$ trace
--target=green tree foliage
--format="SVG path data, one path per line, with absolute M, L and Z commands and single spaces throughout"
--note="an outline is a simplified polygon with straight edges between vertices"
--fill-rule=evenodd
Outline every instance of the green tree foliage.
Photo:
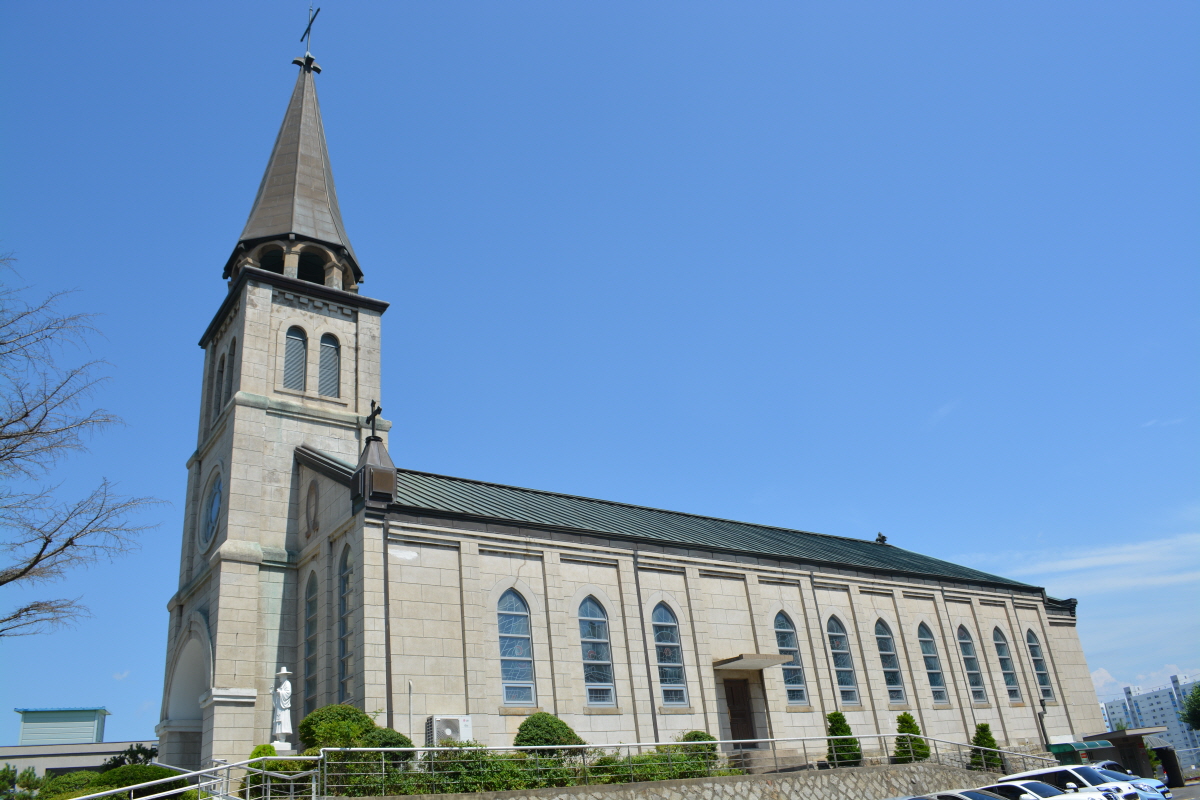
M 519 747 L 584 745 L 585 743 L 572 728 L 556 716 L 545 712 L 536 712 L 522 722 L 514 739 L 514 746 Z M 557 751 L 540 751 L 539 755 L 550 755 Z
M 147 747 L 140 743 L 135 743 L 120 753 L 104 761 L 102 765 L 101 771 L 107 771 L 114 768 L 131 764 L 149 764 L 158 756 L 158 748 L 154 746 Z
M 393 729 L 384 727 L 375 727 L 364 734 L 361 738 L 361 747 L 374 748 L 414 748 L 413 742 L 405 735 Z M 398 752 L 394 753 L 380 754 L 381 760 L 385 760 L 389 763 L 393 763 L 410 760 L 413 756 L 413 752 Z
M 99 774 L 88 789 L 95 793 L 172 777 L 179 774 L 173 770 L 163 767 L 145 764 L 132 764 L 115 768 Z M 186 789 L 185 781 L 172 781 L 125 794 L 114 796 L 114 800 L 130 796 L 136 798 L 159 793 L 173 789 Z
M 1192 689 L 1183 699 L 1182 710 L 1179 715 L 1180 720 L 1194 730 L 1200 730 L 1200 681 Z
M 827 733 L 831 737 L 828 741 L 828 750 L 827 757 L 830 764 L 840 767 L 860 766 L 862 759 L 861 747 L 857 738 L 831 738 L 835 737 L 850 737 L 852 733 L 850 726 L 841 712 L 833 712 L 827 715 Z
M 39 791 L 39 800 L 50 800 L 60 795 L 73 794 L 91 786 L 99 775 L 99 773 L 91 770 L 82 770 L 54 776 L 46 780 Z
M 993 771 L 1003 771 L 1002 759 L 998 753 L 990 751 L 996 750 L 998 746 L 988 723 L 978 723 L 972 741 L 973 748 L 971 754 L 969 769 Z
M 359 743 L 367 733 L 376 727 L 374 721 L 364 712 L 350 705 L 338 704 L 326 706 L 317 709 L 305 717 L 298 726 L 298 735 L 305 748 L 340 747 L 350 747 L 363 746 Z
M 897 733 L 902 735 L 896 736 L 893 763 L 902 764 L 926 760 L 930 755 L 930 750 L 928 742 L 920 736 L 921 732 L 919 725 L 912 715 L 906 712 L 897 717 Z

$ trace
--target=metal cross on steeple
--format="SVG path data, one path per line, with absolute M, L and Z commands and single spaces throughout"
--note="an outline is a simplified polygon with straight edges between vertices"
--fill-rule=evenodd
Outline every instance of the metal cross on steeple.
M 318 7 L 315 12 L 313 10 L 311 2 L 310 4 L 307 28 L 299 40 L 306 43 L 306 56 L 311 55 L 311 32 L 313 23 L 321 9 Z
M 367 422 L 371 425 L 371 438 L 377 438 L 376 433 L 376 422 L 378 417 L 382 411 L 382 406 L 377 404 L 375 400 L 371 400 L 371 412 L 367 418 Z

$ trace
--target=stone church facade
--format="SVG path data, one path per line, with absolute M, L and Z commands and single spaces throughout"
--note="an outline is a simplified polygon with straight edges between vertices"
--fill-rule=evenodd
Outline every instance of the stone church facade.
M 842 710 L 856 733 L 895 732 L 895 716 L 908 710 L 928 735 L 965 742 L 978 722 L 989 722 L 1003 747 L 1078 738 L 1105 730 L 1076 630 L 1075 602 L 1050 599 L 1042 589 L 875 542 L 741 523 L 394 468 L 386 444 L 389 422 L 367 420 L 380 391 L 382 303 L 359 292 L 364 276 L 341 222 L 314 84 L 319 66 L 306 56 L 246 227 L 224 269 L 230 290 L 199 342 L 205 353 L 197 449 L 190 458 L 178 591 L 171 599 L 159 758 L 182 767 L 243 758 L 271 736 L 273 676 L 282 665 L 293 672 L 293 726 L 311 709 L 339 701 L 355 705 L 422 744 L 428 716 L 469 716 L 473 738 L 486 744 L 509 745 L 520 721 L 538 709 L 560 715 L 590 743 L 666 741 L 695 728 L 724 739 L 822 736 L 827 712 Z

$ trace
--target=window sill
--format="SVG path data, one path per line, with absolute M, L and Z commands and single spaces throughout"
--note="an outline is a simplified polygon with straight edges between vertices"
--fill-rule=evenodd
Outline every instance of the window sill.
M 889 703 L 888 708 L 889 711 L 907 711 L 912 710 L 912 706 L 906 703 L 895 704 Z
M 541 711 L 541 707 L 529 706 L 499 706 L 498 713 L 503 716 L 528 716 Z
M 989 702 L 972 702 L 971 705 L 972 708 L 981 709 L 991 708 L 992 704 Z
M 813 711 L 813 707 L 810 705 L 787 705 L 784 711 L 791 712 L 809 712 Z
M 608 707 L 594 706 L 585 706 L 582 712 L 586 715 L 619 715 L 623 713 L 619 707 L 613 706 Z
M 693 707 L 689 706 L 660 706 L 657 713 L 666 715 L 679 714 L 690 714 L 695 713 Z
M 1025 703 L 1021 701 L 1010 701 L 1009 706 L 1015 708 L 1020 708 L 1027 707 Z
M 302 399 L 327 403 L 344 407 L 348 407 L 349 403 L 339 397 L 326 396 L 315 392 L 305 391 L 298 391 L 277 386 L 274 391 L 278 394 L 285 395 Z

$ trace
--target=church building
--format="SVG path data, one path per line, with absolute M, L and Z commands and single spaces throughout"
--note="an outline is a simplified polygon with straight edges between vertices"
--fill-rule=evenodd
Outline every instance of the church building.
M 189 459 L 178 590 L 168 603 L 170 618 L 159 735 L 161 761 L 188 768 L 242 758 L 271 738 L 273 678 L 282 666 L 293 672 L 292 726 L 314 709 L 331 703 L 351 703 L 422 744 L 433 718 L 486 745 L 510 745 L 518 725 L 536 710 L 559 715 L 590 743 L 668 741 L 691 729 L 705 730 L 723 740 L 824 736 L 826 713 L 841 710 L 857 734 L 894 733 L 898 713 L 911 712 L 927 735 L 965 743 L 979 722 L 989 722 L 1000 746 L 1041 748 L 1106 730 L 1076 631 L 1076 603 L 1049 598 L 1042 589 L 874 541 L 811 533 L 433 474 L 394 465 L 386 444 L 391 423 L 371 412 L 381 398 L 381 322 L 389 303 L 362 294 L 364 274 L 341 219 L 315 87 L 319 67 L 309 55 L 294 61 L 300 72 L 246 225 L 223 269 L 229 290 L 199 340 L 204 356 L 197 447 Z

